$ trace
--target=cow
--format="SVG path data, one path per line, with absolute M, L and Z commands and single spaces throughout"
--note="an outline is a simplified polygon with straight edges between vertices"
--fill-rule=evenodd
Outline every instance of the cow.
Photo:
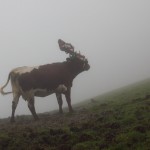
M 62 99 L 62 94 L 64 94 L 68 105 L 69 111 L 69 112 L 73 112 L 73 109 L 71 103 L 71 89 L 73 81 L 74 78 L 79 74 L 84 71 L 90 70 L 90 66 L 87 59 L 82 57 L 76 52 L 74 52 L 73 56 L 72 53 L 70 55 L 66 60 L 66 61 L 42 65 L 34 67 L 28 67 L 26 66 L 13 69 L 9 74 L 8 77 L 6 84 L 2 86 L 0 90 L 1 94 L 6 95 L 12 93 L 13 95 L 12 108 L 12 112 L 10 121 L 15 123 L 15 111 L 20 97 L 21 95 L 23 99 L 27 101 L 28 105 L 28 107 L 35 120 L 39 119 L 37 114 L 36 113 L 34 103 L 35 97 L 44 97 L 49 95 L 55 93 L 59 106 L 59 113 L 63 113 L 62 104 L 63 104 Z M 11 81 L 12 92 L 5 92 L 4 89 L 6 87 L 9 82 L 10 79 Z M 68 50 L 67 49 L 67 53 L 70 53 Z

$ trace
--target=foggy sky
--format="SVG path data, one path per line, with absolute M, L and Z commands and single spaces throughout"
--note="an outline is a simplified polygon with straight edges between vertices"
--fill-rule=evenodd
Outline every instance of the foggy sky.
M 0 67 L 0 86 L 5 84 L 9 73 L 12 69 L 21 66 L 35 66 L 49 63 L 65 61 L 67 55 L 59 50 L 57 40 L 60 38 L 67 42 L 72 43 L 77 51 L 80 50 L 83 55 L 85 55 L 88 60 L 91 67 L 89 71 L 83 73 L 76 77 L 73 83 L 72 94 L 72 103 L 76 103 L 82 100 L 96 96 L 100 94 L 150 77 L 150 41 L 150 0 L 73 0 L 12 0 L 0 0 Z M 59 108 L 54 94 L 45 98 L 36 98 L 35 103 L 37 113 L 44 112 Z M 0 96 L 0 118 L 10 116 L 11 112 L 12 95 L 8 96 Z M 26 103 L 21 97 L 16 111 L 16 115 L 25 114 L 30 114 Z M 10 90 L 10 84 L 7 89 Z M 64 106 L 66 102 L 64 98 Z

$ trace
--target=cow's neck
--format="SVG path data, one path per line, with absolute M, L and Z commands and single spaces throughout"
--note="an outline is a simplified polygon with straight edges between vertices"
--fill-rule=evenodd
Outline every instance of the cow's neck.
M 84 71 L 79 68 L 74 64 L 70 64 L 69 66 L 71 74 L 72 74 L 72 79 L 73 79 L 79 74 Z

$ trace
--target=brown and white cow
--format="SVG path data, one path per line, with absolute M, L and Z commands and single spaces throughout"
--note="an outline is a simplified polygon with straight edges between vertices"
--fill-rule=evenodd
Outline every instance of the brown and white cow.
M 14 117 L 16 108 L 19 100 L 19 97 L 22 96 L 22 98 L 28 102 L 28 107 L 36 121 L 38 119 L 38 117 L 35 110 L 34 103 L 34 98 L 35 96 L 40 97 L 44 97 L 54 93 L 56 94 L 57 99 L 59 106 L 59 112 L 63 114 L 62 105 L 62 94 L 64 94 L 65 95 L 69 110 L 69 113 L 73 111 L 71 104 L 71 90 L 73 79 L 81 72 L 89 70 L 90 67 L 86 58 L 82 59 L 75 54 L 74 56 L 72 55 L 63 62 L 59 62 L 50 64 L 43 65 L 36 67 L 20 67 L 12 70 L 9 74 L 8 79 L 6 83 L 0 90 L 1 94 L 5 95 L 8 94 L 12 93 L 13 95 L 12 108 L 11 123 L 15 121 Z M 9 81 L 10 80 L 11 80 L 12 92 L 4 92 L 3 90 L 7 85 Z

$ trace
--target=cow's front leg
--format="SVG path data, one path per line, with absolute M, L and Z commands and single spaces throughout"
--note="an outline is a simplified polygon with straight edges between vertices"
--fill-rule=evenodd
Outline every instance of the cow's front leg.
M 63 105 L 62 96 L 60 93 L 56 93 L 57 100 L 59 105 L 59 113 L 62 114 L 63 113 L 62 106 Z
M 36 113 L 34 103 L 34 98 L 30 98 L 28 101 L 28 107 L 32 114 L 35 120 L 38 120 L 39 119 Z
M 71 88 L 68 88 L 66 92 L 65 93 L 66 100 L 68 105 L 69 111 L 70 112 L 71 112 L 72 114 L 73 110 L 71 103 Z
M 15 122 L 15 116 L 14 118 L 15 114 L 15 111 L 19 100 L 20 94 L 16 93 L 13 94 L 12 108 L 12 113 L 11 117 L 10 122 L 13 122 L 11 123 Z

